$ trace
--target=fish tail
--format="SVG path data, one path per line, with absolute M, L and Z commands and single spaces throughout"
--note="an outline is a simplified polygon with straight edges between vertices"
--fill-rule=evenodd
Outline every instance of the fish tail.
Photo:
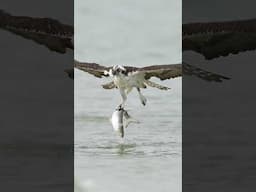
M 120 132 L 120 136 L 123 138 L 124 137 L 124 133 L 123 126 Z

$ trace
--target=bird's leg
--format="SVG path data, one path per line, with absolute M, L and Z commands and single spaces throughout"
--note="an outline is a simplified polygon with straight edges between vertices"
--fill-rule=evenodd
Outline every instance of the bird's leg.
M 133 87 L 129 87 L 126 91 L 126 95 L 127 95 L 132 91 Z
M 140 88 L 137 87 L 137 90 L 142 104 L 145 106 L 147 101 L 145 97 L 141 94 Z
M 122 97 L 122 102 L 119 106 L 123 108 L 124 108 L 124 105 L 127 99 L 127 96 L 124 89 L 120 88 L 119 90 Z

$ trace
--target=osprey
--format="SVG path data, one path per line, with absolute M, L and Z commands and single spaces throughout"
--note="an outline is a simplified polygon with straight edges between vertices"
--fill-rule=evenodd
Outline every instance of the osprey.
M 90 63 L 75 61 L 74 63 L 74 67 L 81 70 L 89 73 L 99 78 L 106 77 L 112 77 L 112 81 L 101 86 L 105 89 L 109 89 L 118 88 L 122 97 L 122 101 L 121 105 L 125 105 L 124 104 L 127 99 L 127 96 L 132 90 L 134 87 L 136 89 L 139 95 L 140 100 L 143 105 L 146 105 L 146 98 L 141 94 L 141 89 L 147 88 L 147 86 L 157 88 L 161 90 L 167 90 L 171 88 L 156 83 L 149 80 L 152 76 L 163 80 L 179 77 L 183 74 L 193 75 L 208 81 L 215 81 L 220 82 L 224 79 L 229 79 L 229 78 L 216 74 L 197 68 L 185 63 L 181 64 L 154 65 L 149 66 L 140 68 L 136 67 L 128 66 L 115 65 L 111 67 L 107 67 L 96 63 Z
M 136 89 L 139 95 L 140 100 L 143 105 L 146 105 L 146 98 L 142 95 L 141 90 L 148 86 L 157 88 L 161 90 L 167 90 L 171 88 L 163 86 L 148 80 L 152 77 L 156 77 L 162 80 L 178 77 L 182 75 L 182 65 L 178 64 L 168 65 L 154 65 L 140 68 L 136 67 L 127 66 L 115 65 L 111 67 L 107 67 L 94 63 L 82 63 L 75 60 L 75 67 L 79 69 L 94 75 L 99 78 L 104 77 L 112 77 L 112 81 L 101 86 L 105 89 L 109 89 L 118 88 L 122 97 L 122 101 L 121 105 L 123 106 L 126 100 L 127 100 L 127 96 L 132 90 L 134 88 Z

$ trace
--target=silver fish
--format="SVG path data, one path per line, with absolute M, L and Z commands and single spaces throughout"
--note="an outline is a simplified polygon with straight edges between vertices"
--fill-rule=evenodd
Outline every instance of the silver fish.
M 123 139 L 124 135 L 124 128 L 127 128 L 129 124 L 133 122 L 135 123 L 139 123 L 140 122 L 132 118 L 124 108 L 120 105 L 113 113 L 112 116 L 111 121 L 114 131 L 118 132 Z

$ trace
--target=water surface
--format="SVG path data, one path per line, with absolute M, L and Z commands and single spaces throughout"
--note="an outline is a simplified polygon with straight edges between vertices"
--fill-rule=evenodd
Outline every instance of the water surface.
M 141 124 L 130 124 L 125 131 L 125 137 L 123 141 L 113 130 L 109 120 L 114 110 L 121 101 L 118 90 L 103 90 L 100 85 L 107 82 L 111 79 L 100 79 L 75 69 L 75 178 L 77 191 L 84 189 L 91 191 L 103 192 L 129 191 L 140 192 L 144 191 L 153 192 L 181 191 L 181 78 L 169 80 L 162 82 L 155 78 L 151 80 L 172 88 L 168 91 L 163 91 L 153 88 L 142 90 L 147 99 L 147 106 L 142 106 L 135 90 L 128 96 L 127 106 L 130 115 L 139 120 Z M 179 63 L 181 59 L 181 4 L 178 0 L 166 1 L 119 1 L 113 0 L 105 2 L 99 1 L 77 1 L 75 3 L 75 56 L 77 60 L 101 63 L 105 65 L 122 64 L 136 66 L 143 66 L 154 64 Z

